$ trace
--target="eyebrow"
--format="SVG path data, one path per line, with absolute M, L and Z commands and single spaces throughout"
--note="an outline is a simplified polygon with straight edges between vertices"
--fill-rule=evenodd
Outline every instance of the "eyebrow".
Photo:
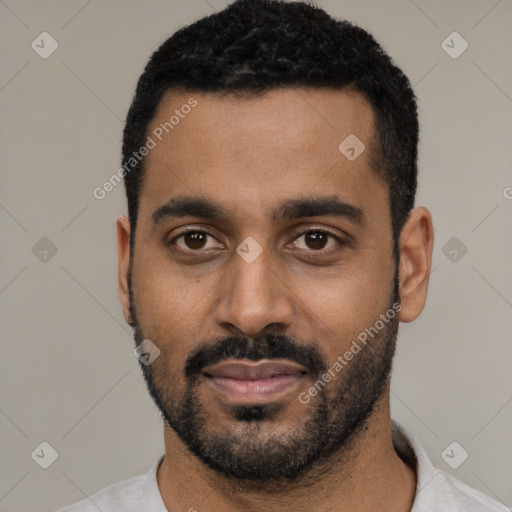
M 314 196 L 295 199 L 289 199 L 280 204 L 271 213 L 270 217 L 273 222 L 277 223 L 287 220 L 292 220 L 300 218 L 320 216 L 329 216 L 346 219 L 360 225 L 364 223 L 365 218 L 363 210 L 342 200 L 336 195 L 330 196 Z M 171 199 L 166 203 L 158 208 L 152 215 L 153 224 L 157 224 L 168 218 L 180 218 L 189 216 L 213 220 L 225 221 L 229 219 L 228 211 L 220 204 L 203 197 L 186 196 Z

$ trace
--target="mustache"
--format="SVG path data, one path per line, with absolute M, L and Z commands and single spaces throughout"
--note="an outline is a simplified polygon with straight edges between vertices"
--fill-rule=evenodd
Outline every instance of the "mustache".
M 314 375 L 319 375 L 327 372 L 327 365 L 317 345 L 313 343 L 307 345 L 301 344 L 286 336 L 278 334 L 270 334 L 255 338 L 252 342 L 242 337 L 229 337 L 212 344 L 205 344 L 198 347 L 187 359 L 185 366 L 185 376 L 188 378 L 200 375 L 205 367 L 218 363 L 226 359 L 247 359 L 253 361 L 257 361 L 261 359 L 287 359 L 300 364 L 306 368 Z

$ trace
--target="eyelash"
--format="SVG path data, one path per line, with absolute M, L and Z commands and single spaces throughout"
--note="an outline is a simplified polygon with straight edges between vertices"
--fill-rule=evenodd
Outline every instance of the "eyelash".
M 325 228 L 311 228 L 297 234 L 293 240 L 294 241 L 304 235 L 311 233 L 320 233 L 325 234 L 333 238 L 341 246 L 347 245 L 347 242 L 341 239 L 341 238 Z M 188 233 L 201 233 L 206 234 L 216 239 L 215 235 L 206 229 L 202 228 L 203 229 L 189 229 L 181 233 L 170 240 L 168 244 L 172 245 L 176 243 L 174 242 Z M 301 249 L 300 251 L 307 254 L 325 254 L 337 249 L 332 247 L 332 248 L 315 250 L 312 249 L 308 250 Z M 191 249 L 183 249 L 178 246 L 178 249 L 188 253 L 200 253 L 202 249 L 195 250 Z

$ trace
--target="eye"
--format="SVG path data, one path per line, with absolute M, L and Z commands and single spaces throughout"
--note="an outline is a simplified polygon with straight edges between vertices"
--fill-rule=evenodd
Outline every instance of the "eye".
M 208 239 L 216 240 L 211 234 L 205 231 L 197 230 L 189 230 L 173 238 L 169 243 L 177 245 L 181 249 L 188 251 L 196 251 L 218 247 L 218 245 L 208 245 Z M 222 249 L 224 244 L 219 244 Z
M 324 230 L 315 229 L 313 230 L 308 230 L 295 239 L 293 243 L 297 248 L 312 252 L 326 250 L 330 250 L 338 244 L 343 245 L 343 242 L 340 238 L 329 232 Z M 299 243 L 302 238 L 303 242 Z M 332 242 L 329 244 L 329 239 Z
M 345 243 L 339 237 L 328 231 L 319 229 L 314 229 L 301 233 L 292 243 L 295 248 L 306 251 L 313 252 L 329 251 L 338 245 L 342 245 Z M 218 242 L 214 236 L 208 232 L 203 230 L 188 230 L 174 237 L 169 243 L 174 244 L 184 251 L 191 252 L 198 252 L 206 249 L 225 248 L 224 244 Z

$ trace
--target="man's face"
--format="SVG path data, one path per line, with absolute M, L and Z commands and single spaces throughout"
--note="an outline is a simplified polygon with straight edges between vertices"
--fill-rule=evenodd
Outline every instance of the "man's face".
M 139 206 L 131 274 L 131 310 L 136 329 L 136 341 L 151 340 L 162 354 L 143 370 L 149 389 L 167 421 L 193 453 L 215 470 L 239 479 L 294 478 L 353 439 L 386 389 L 398 326 L 396 315 L 380 326 L 365 346 L 357 336 L 373 326 L 396 300 L 394 258 L 387 184 L 370 167 L 370 142 L 375 139 L 372 109 L 359 93 L 324 89 L 285 89 L 245 98 L 230 95 L 167 93 L 148 130 L 149 136 L 179 110 L 183 116 L 157 143 L 148 155 Z M 338 145 L 352 133 L 367 147 L 354 161 L 350 145 L 341 152 Z M 186 116 L 181 108 L 192 96 L 198 103 Z M 344 360 L 341 371 L 334 362 Z M 321 378 L 331 368 L 331 378 Z M 353 358 L 342 357 L 352 349 Z M 361 349 L 354 350 L 354 339 Z

